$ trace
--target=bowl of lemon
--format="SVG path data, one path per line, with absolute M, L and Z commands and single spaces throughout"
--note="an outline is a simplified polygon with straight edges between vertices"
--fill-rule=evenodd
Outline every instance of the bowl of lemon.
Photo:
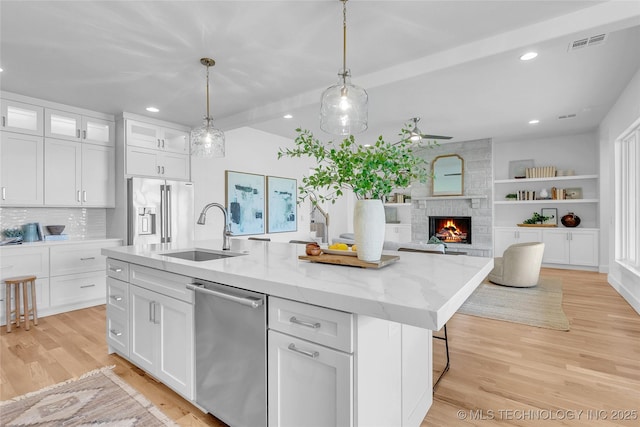
M 335 255 L 357 256 L 357 249 L 356 245 L 350 246 L 344 243 L 335 243 L 330 245 L 326 248 L 322 248 L 323 253 Z

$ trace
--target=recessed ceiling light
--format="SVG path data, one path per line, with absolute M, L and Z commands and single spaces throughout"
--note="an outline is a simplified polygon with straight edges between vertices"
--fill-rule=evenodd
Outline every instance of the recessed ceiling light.
M 290 114 L 285 114 L 283 117 L 283 118 L 288 119 L 290 119 L 294 117 Z
M 539 55 L 535 52 L 527 52 L 520 57 L 520 60 L 527 61 L 533 59 Z
M 538 124 L 540 121 L 538 119 L 534 119 L 532 120 L 531 120 L 527 123 L 532 124 Z
M 0 72 L 3 72 L 3 70 L 4 69 L 0 68 Z
M 159 109 L 155 107 L 147 107 L 146 110 L 150 112 L 156 113 L 159 112 Z

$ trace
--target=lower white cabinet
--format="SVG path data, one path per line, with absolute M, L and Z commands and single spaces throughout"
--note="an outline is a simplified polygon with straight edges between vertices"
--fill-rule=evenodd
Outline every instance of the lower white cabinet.
M 519 227 L 494 227 L 494 256 L 501 257 L 506 249 L 513 244 L 532 242 L 542 242 L 542 230 L 533 228 Z
M 130 266 L 132 280 L 129 286 L 128 312 L 129 328 L 129 360 L 174 390 L 190 400 L 194 399 L 193 386 L 194 366 L 193 339 L 194 335 L 193 324 L 193 297 L 192 290 L 185 294 L 185 300 L 180 299 L 136 285 L 133 278 L 137 269 L 150 270 L 143 267 Z M 152 270 L 157 272 L 159 285 L 163 288 L 173 286 L 186 289 L 185 285 L 189 283 L 189 279 L 167 273 L 167 278 L 163 279 L 158 270 Z M 119 321 L 116 315 L 114 321 Z M 182 279 L 175 280 L 176 276 Z
M 545 249 L 543 257 L 543 262 L 548 263 L 574 265 L 583 266 L 598 266 L 598 230 L 588 230 L 572 229 L 570 230 L 545 230 L 543 234 L 543 241 L 545 244 Z
M 271 330 L 268 333 L 269 418 L 269 426 L 302 426 L 306 425 L 329 426 L 353 426 L 353 354 L 348 354 Z
M 79 304 L 92 301 L 98 301 L 103 304 L 106 287 L 106 276 L 103 270 L 101 271 L 50 277 L 50 297 L 52 306 L 61 306 Z
M 385 224 L 385 240 L 388 241 L 401 243 L 404 242 L 411 242 L 411 224 Z
M 129 321 L 128 317 L 129 311 L 129 283 L 107 276 L 107 342 L 109 346 L 110 353 L 116 351 L 125 357 L 129 358 Z

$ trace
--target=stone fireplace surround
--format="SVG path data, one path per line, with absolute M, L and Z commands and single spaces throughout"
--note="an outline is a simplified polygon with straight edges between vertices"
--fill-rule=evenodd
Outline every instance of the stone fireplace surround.
M 472 245 L 466 244 L 447 243 L 447 251 L 452 252 L 465 252 L 469 255 L 493 257 L 493 234 L 492 230 L 493 220 L 493 191 L 492 144 L 491 139 L 478 140 L 449 143 L 442 143 L 432 148 L 421 149 L 416 153 L 431 164 L 433 158 L 439 155 L 452 154 L 459 154 L 464 160 L 464 188 L 463 193 L 466 198 L 452 197 L 432 197 L 431 183 L 423 184 L 413 184 L 411 190 L 412 204 L 411 208 L 412 242 L 425 242 L 429 240 L 429 216 L 472 216 Z M 478 197 L 473 200 L 469 197 Z

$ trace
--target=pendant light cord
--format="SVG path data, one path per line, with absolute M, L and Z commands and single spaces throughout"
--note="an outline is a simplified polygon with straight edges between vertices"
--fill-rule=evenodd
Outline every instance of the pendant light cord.
M 347 0 L 342 0 L 343 4 L 343 84 L 345 81 L 347 73 L 346 62 L 346 44 L 347 30 L 346 15 L 347 17 L 346 4 Z
M 209 126 L 210 118 L 210 104 L 209 97 L 210 99 L 209 90 L 209 70 L 210 66 L 208 65 L 207 64 L 206 81 L 206 97 L 207 95 L 206 106 L 207 116 L 206 118 L 207 122 L 207 126 Z

